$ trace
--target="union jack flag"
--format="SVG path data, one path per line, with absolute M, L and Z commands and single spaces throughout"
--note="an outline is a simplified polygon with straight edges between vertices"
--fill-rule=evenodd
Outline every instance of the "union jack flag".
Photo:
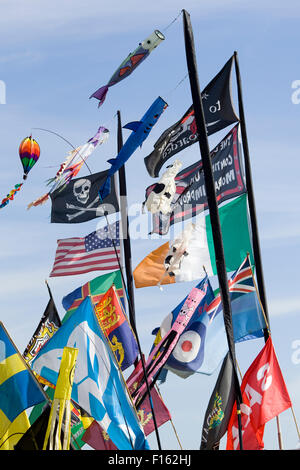
M 232 276 L 228 281 L 228 285 L 230 296 L 231 301 L 244 294 L 255 292 L 256 290 L 254 283 L 251 265 L 248 254 L 238 269 Z M 209 305 L 207 308 L 207 313 L 210 318 L 210 323 L 216 315 L 222 311 L 222 305 L 221 296 L 219 293 L 215 298 Z

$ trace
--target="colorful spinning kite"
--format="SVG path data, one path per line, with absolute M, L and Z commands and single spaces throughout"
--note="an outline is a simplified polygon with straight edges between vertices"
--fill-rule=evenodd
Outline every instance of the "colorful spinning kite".
M 88 140 L 86 144 L 78 147 L 69 153 L 65 161 L 61 165 L 55 176 L 47 181 L 48 185 L 53 183 L 49 191 L 45 194 L 29 204 L 27 208 L 28 210 L 33 206 L 37 206 L 42 204 L 47 201 L 51 193 L 60 188 L 62 190 L 70 181 L 74 177 L 78 174 L 81 168 L 86 162 L 86 161 L 98 145 L 106 142 L 109 136 L 109 130 L 101 126 L 93 137 Z
M 20 158 L 23 168 L 24 173 L 23 176 L 23 180 L 26 180 L 29 172 L 33 167 L 36 163 L 39 158 L 40 154 L 40 149 L 39 144 L 30 136 L 22 140 L 19 147 L 19 154 Z M 10 200 L 13 200 L 15 195 L 22 187 L 23 183 L 15 185 L 13 189 L 7 195 L 2 201 L 0 205 L 0 210 L 8 204 Z

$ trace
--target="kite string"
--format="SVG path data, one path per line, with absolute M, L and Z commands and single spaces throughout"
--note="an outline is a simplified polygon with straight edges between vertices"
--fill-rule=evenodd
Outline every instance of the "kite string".
M 176 18 L 169 23 L 163 30 L 164 31 L 165 31 L 174 24 L 182 13 L 182 11 L 180 11 Z

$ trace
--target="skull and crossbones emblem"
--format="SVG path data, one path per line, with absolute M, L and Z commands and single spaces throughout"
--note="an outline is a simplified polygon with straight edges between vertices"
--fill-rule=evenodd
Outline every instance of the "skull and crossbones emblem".
M 81 206 L 74 205 L 72 204 L 66 203 L 66 208 L 69 209 L 77 210 L 77 212 L 70 214 L 65 214 L 69 221 L 81 215 L 86 211 L 92 210 L 97 211 L 99 204 L 98 205 L 100 199 L 98 194 L 96 197 L 90 204 L 86 206 L 87 202 L 88 202 L 90 197 L 91 183 L 89 179 L 82 178 L 74 183 L 73 190 L 73 194 L 77 202 L 81 204 Z

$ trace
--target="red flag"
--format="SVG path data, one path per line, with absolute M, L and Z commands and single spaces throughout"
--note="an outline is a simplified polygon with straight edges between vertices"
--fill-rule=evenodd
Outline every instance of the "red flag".
M 244 377 L 241 386 L 243 401 L 241 405 L 241 412 L 243 447 L 246 450 L 256 450 L 264 448 L 263 439 L 264 425 L 270 420 L 292 406 L 290 398 L 279 366 L 271 338 L 269 337 L 264 347 L 251 365 Z M 228 427 L 227 442 L 227 450 L 235 450 L 239 448 L 238 428 L 237 421 L 236 406 L 235 404 Z
M 146 436 L 153 432 L 155 428 L 153 418 L 152 411 L 148 395 L 138 407 L 137 412 L 138 416 Z M 163 424 L 171 419 L 171 416 L 168 410 L 154 386 L 151 390 L 151 395 L 155 416 L 157 427 L 161 426 Z M 141 361 L 140 359 L 137 366 L 128 379 L 128 383 L 131 379 L 131 378 L 138 374 L 140 380 L 143 376 L 143 371 Z M 138 382 L 134 382 L 129 390 L 131 394 L 136 389 Z
M 111 440 L 109 436 L 101 427 L 95 419 L 87 429 L 82 437 L 82 441 L 86 443 L 91 447 L 96 450 L 117 450 L 117 448 Z

